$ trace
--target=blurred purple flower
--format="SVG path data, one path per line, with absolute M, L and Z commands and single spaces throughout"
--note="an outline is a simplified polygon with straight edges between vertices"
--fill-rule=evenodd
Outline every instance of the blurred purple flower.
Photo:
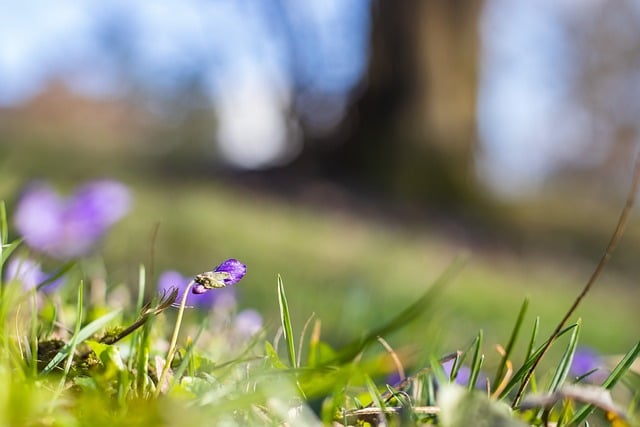
M 466 366 L 462 366 L 457 370 L 457 375 L 455 379 L 455 383 L 461 385 L 467 385 L 469 382 L 471 374 L 470 368 Z M 444 362 L 442 366 L 448 378 L 450 379 L 454 363 L 454 360 L 448 360 L 450 361 Z
M 186 305 L 203 308 L 211 308 L 221 303 L 225 304 L 230 300 L 235 301 L 235 290 L 232 288 L 224 288 L 216 292 L 211 292 L 201 295 L 190 293 L 187 296 Z M 177 271 L 170 270 L 162 273 L 158 280 L 158 290 L 161 292 L 169 292 L 171 287 L 177 287 L 179 291 L 177 299 L 178 304 L 181 300 L 184 292 L 191 279 L 183 276 Z
M 46 280 L 49 276 L 40 269 L 40 264 L 33 260 L 26 258 L 13 257 L 7 264 L 5 270 L 5 281 L 20 281 L 24 290 L 30 290 Z M 42 290 L 46 292 L 55 289 L 62 281 L 57 280 L 43 287 Z
M 598 381 L 606 379 L 607 374 L 603 368 L 605 366 L 604 361 L 598 353 L 592 349 L 584 347 L 576 349 L 572 363 L 569 370 L 570 375 L 576 377 L 580 377 L 596 369 L 598 369 L 586 378 L 591 381 Z
M 191 290 L 195 294 L 201 294 L 206 292 L 210 289 L 220 288 L 224 288 L 230 285 L 233 285 L 240 281 L 245 275 L 247 269 L 245 265 L 236 259 L 228 259 L 213 269 L 212 271 L 197 275 L 194 279 L 196 283 Z
M 52 257 L 61 259 L 78 257 L 90 251 L 114 224 L 128 212 L 131 202 L 129 190 L 123 184 L 110 180 L 92 181 L 78 189 L 76 193 L 65 199 L 59 196 L 55 191 L 45 184 L 40 183 L 31 185 L 24 193 L 18 204 L 15 215 L 16 228 L 29 246 Z
M 234 320 L 234 325 L 235 329 L 239 334 L 243 336 L 250 337 L 254 335 L 261 330 L 263 325 L 263 321 L 262 316 L 255 310 L 251 309 L 247 309 L 242 311 L 237 314 Z

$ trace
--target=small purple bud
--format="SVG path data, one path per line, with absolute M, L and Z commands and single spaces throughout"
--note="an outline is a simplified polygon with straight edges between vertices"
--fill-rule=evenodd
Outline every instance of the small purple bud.
M 245 276 L 247 269 L 245 265 L 236 259 L 228 259 L 216 267 L 213 271 L 219 273 L 227 273 L 230 275 L 222 281 L 227 285 L 231 285 L 235 284 L 241 280 Z
M 207 288 L 204 285 L 196 283 L 193 287 L 192 289 L 192 293 L 195 294 L 203 294 L 207 292 Z
M 230 285 L 234 285 L 242 279 L 246 273 L 247 269 L 245 265 L 236 259 L 228 259 L 210 271 L 199 274 L 194 277 L 195 284 L 192 289 L 192 293 L 197 294 L 203 293 L 211 289 L 216 289 L 225 288 Z
M 207 309 L 217 306 L 223 294 L 235 298 L 234 290 L 230 288 L 221 289 L 220 292 L 205 292 L 208 290 L 203 286 L 201 286 L 196 283 L 187 297 L 187 305 Z M 177 304 L 181 301 L 184 291 L 189 283 L 189 279 L 183 276 L 177 271 L 170 270 L 160 274 L 158 281 L 158 290 L 168 292 L 172 287 L 176 287 L 179 291 L 177 299 Z

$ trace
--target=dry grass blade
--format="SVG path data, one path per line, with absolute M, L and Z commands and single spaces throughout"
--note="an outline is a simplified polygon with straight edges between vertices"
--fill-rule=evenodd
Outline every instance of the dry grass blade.
M 513 408 L 517 407 L 529 382 L 530 379 L 541 360 L 544 356 L 568 321 L 601 274 L 608 263 L 623 234 L 633 208 L 640 183 L 640 153 L 636 159 L 632 181 L 625 205 L 620 214 L 617 224 L 609 242 L 597 266 L 582 290 L 578 295 L 571 306 L 556 327 L 539 355 L 534 362 L 524 378 L 512 404 Z

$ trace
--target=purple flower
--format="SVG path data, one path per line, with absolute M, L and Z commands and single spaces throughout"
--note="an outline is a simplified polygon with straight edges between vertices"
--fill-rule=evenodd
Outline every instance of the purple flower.
M 195 294 L 201 294 L 206 292 L 210 289 L 220 288 L 224 288 L 230 285 L 234 285 L 242 279 L 246 273 L 247 269 L 245 265 L 236 259 L 228 259 L 219 265 L 211 271 L 197 275 L 194 279 L 196 283 L 191 290 Z
M 263 323 L 262 317 L 256 310 L 250 309 L 246 309 L 237 314 L 234 320 L 234 327 L 237 332 L 241 335 L 246 337 L 250 337 L 254 335 L 262 329 Z
M 187 296 L 186 305 L 204 308 L 210 308 L 221 303 L 225 303 L 231 299 L 235 301 L 235 290 L 232 288 L 226 288 L 216 292 L 212 292 L 201 295 L 190 293 Z M 158 290 L 161 292 L 169 292 L 170 288 L 177 287 L 179 292 L 177 299 L 177 304 L 181 301 L 184 291 L 189 283 L 189 279 L 183 276 L 177 271 L 170 270 L 162 273 L 159 278 L 158 283 Z
M 469 382 L 471 374 L 470 368 L 466 366 L 461 366 L 458 370 L 455 380 L 454 380 L 456 384 L 463 385 L 467 385 Z M 446 374 L 450 379 L 452 371 L 453 368 L 454 360 L 448 360 L 450 361 L 444 362 L 442 366 Z
M 41 270 L 39 263 L 27 258 L 13 257 L 7 264 L 5 270 L 5 281 L 20 281 L 24 290 L 30 290 L 46 280 L 49 276 Z M 43 291 L 50 291 L 60 284 L 60 280 L 56 280 L 42 288 Z
M 598 370 L 589 375 L 588 380 L 597 382 L 606 378 L 607 374 L 603 369 L 605 365 L 603 360 L 597 352 L 589 348 L 583 347 L 576 350 L 569 372 L 573 377 L 580 377 L 596 369 Z
M 92 250 L 109 229 L 128 212 L 131 202 L 131 197 L 127 188 L 118 182 L 107 180 L 89 182 L 67 199 L 61 197 L 47 185 L 40 183 L 32 185 L 25 191 L 18 204 L 15 215 L 16 227 L 29 246 L 54 258 L 62 259 L 78 257 Z

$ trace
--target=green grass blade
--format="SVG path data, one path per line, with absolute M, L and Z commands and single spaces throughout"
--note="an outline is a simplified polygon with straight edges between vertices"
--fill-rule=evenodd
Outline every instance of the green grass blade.
M 71 356 L 67 360 L 65 367 L 63 376 L 61 380 L 61 384 L 63 385 L 68 374 L 70 370 L 73 359 L 73 355 L 76 347 L 79 341 L 77 341 L 83 320 L 84 294 L 84 285 L 83 281 L 80 281 L 78 288 L 77 302 L 76 307 L 76 319 L 74 333 L 69 343 L 70 345 L 69 353 Z
M 0 245 L 6 245 L 8 241 L 8 223 L 7 219 L 6 206 L 3 200 L 0 203 Z
M 8 244 L 0 244 L 0 266 L 4 265 L 5 262 L 14 251 L 22 242 L 22 239 L 18 239 Z
M 29 340 L 31 347 L 31 358 L 30 362 L 31 374 L 33 378 L 37 377 L 38 348 L 38 328 L 39 324 L 38 320 L 37 299 L 35 292 L 31 291 L 30 293 L 31 297 L 31 306 L 30 335 Z
M 602 385 L 602 387 L 608 390 L 614 387 L 627 371 L 628 371 L 640 354 L 640 342 L 638 342 L 632 349 L 627 352 L 620 362 L 616 366 Z M 569 425 L 578 425 L 586 420 L 586 419 L 595 409 L 595 405 L 586 405 L 577 412 L 569 423 Z
M 576 324 L 576 327 L 573 331 L 566 349 L 562 357 L 551 381 L 548 391 L 551 393 L 557 391 L 566 379 L 576 350 L 581 327 L 581 320 L 579 319 Z
M 76 261 L 69 261 L 61 267 L 52 275 L 40 283 L 36 286 L 36 290 L 40 290 L 47 285 L 54 282 L 65 274 L 69 271 L 76 265 Z
M 480 330 L 476 339 L 475 342 L 474 354 L 472 363 L 468 388 L 470 391 L 474 389 L 477 379 L 479 375 L 482 364 L 483 364 L 484 356 L 482 353 L 483 332 L 484 331 Z
M 500 395 L 498 399 L 503 399 L 513 388 L 517 383 L 521 381 L 535 362 L 536 359 L 543 350 L 546 344 L 546 341 L 538 347 L 535 351 L 533 351 L 520 368 L 516 371 L 511 379 L 505 388 Z M 567 327 L 561 331 L 555 338 L 556 340 L 568 332 L 572 330 L 576 327 L 576 323 Z
M 144 303 L 144 298 L 146 282 L 146 273 L 144 265 L 139 265 L 138 284 L 138 293 L 136 307 L 136 312 L 141 314 Z M 139 356 L 142 352 L 139 345 L 143 332 L 137 330 L 134 334 L 130 344 L 130 354 L 135 354 L 137 357 L 130 357 L 128 361 L 128 367 L 131 371 L 134 363 L 134 358 L 139 363 Z M 137 375 L 141 375 L 147 372 L 145 371 L 141 372 L 137 370 Z
M 56 391 L 56 397 L 60 395 L 64 389 L 66 383 L 66 379 L 71 369 L 75 349 L 78 343 L 78 336 L 81 329 L 83 315 L 84 297 L 83 299 L 84 291 L 84 285 L 83 281 L 79 281 L 78 292 L 76 307 L 76 311 L 75 328 L 74 333 L 70 340 L 65 347 L 68 347 L 67 355 L 72 355 L 66 359 L 67 361 L 63 370 L 63 374 L 60 379 L 58 387 Z M 52 399 L 51 403 L 53 406 L 53 402 L 57 399 Z
M 464 352 L 460 354 L 456 354 L 455 358 L 453 360 L 452 368 L 449 376 L 449 380 L 450 382 L 454 382 L 458 374 L 458 372 L 466 355 Z M 472 344 L 472 347 L 474 342 L 475 344 L 475 338 Z
M 525 358 L 531 357 L 535 343 L 539 329 L 540 322 L 540 318 L 541 317 L 537 316 L 534 322 L 534 325 L 532 331 Z
M 296 367 L 295 344 L 294 342 L 290 314 L 288 304 L 281 276 L 278 274 L 278 283 L 277 287 L 278 291 L 279 302 L 281 321 L 285 340 L 287 344 L 288 354 L 289 360 L 292 367 Z
M 144 265 L 141 264 L 139 267 L 138 282 L 138 295 L 136 307 L 136 312 L 141 312 L 144 303 L 144 299 L 146 283 L 146 271 Z
M 367 389 L 371 397 L 373 403 L 375 407 L 381 408 L 381 414 L 383 414 L 386 406 L 383 398 L 376 385 L 369 375 L 366 375 L 365 378 Z M 385 415 L 380 415 L 383 417 Z
M 72 345 L 76 345 L 84 341 L 106 325 L 121 313 L 121 310 L 116 310 L 101 317 L 88 324 L 74 335 L 71 339 L 54 357 L 41 372 L 41 376 L 50 372 L 71 353 Z
M 301 360 L 304 348 L 303 346 L 306 333 L 307 330 L 315 316 L 315 313 L 312 313 L 304 324 L 300 334 L 300 337 L 298 343 L 298 347 L 297 362 L 296 366 L 299 367 L 301 366 Z
M 505 353 L 502 357 L 497 369 L 493 384 L 499 384 L 506 370 L 506 363 L 510 359 L 515 343 L 522 328 L 524 322 L 524 318 L 529 305 L 529 298 L 525 298 L 521 307 L 513 329 L 505 349 Z
M 402 327 L 419 316 L 427 313 L 435 307 L 439 297 L 445 288 L 462 269 L 465 262 L 466 257 L 458 257 L 453 262 L 437 280 L 412 304 L 406 308 L 393 318 L 381 326 L 365 334 L 363 338 L 357 339 L 346 345 L 340 351 L 334 360 L 328 361 L 327 364 L 344 363 L 351 360 L 365 348 L 369 343 L 376 342 L 379 336 L 384 337 Z
M 197 344 L 203 332 L 207 329 L 208 324 L 208 320 L 206 317 L 202 322 L 195 336 L 188 345 L 185 350 L 185 353 L 180 364 L 174 373 L 174 377 L 179 381 L 188 366 Z

